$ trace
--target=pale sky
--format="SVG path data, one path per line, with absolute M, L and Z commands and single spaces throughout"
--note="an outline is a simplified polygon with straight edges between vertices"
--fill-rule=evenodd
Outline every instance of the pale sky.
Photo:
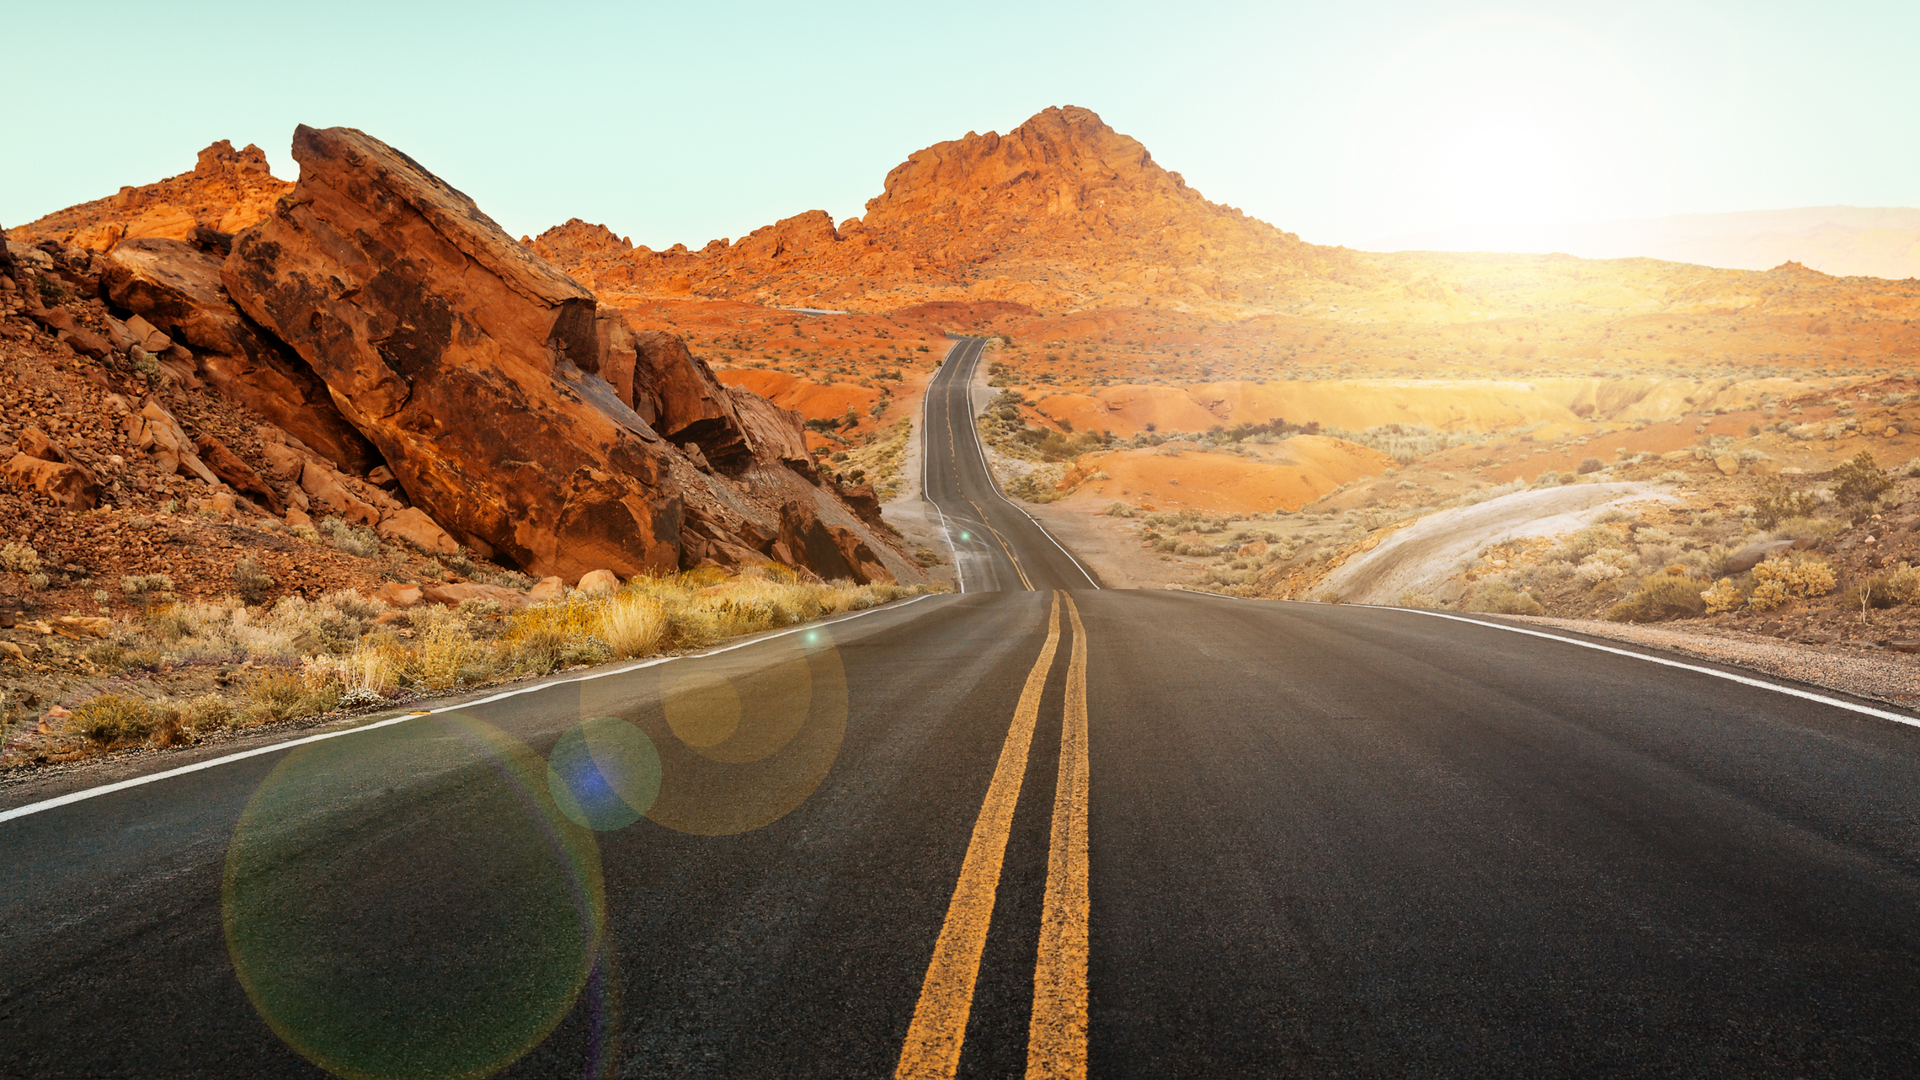
M 281 177 L 296 175 L 287 149 L 294 124 L 357 126 L 404 150 L 470 195 L 516 236 L 578 216 L 657 248 L 733 236 L 809 208 L 852 217 L 910 151 L 969 131 L 1008 130 L 1049 104 L 1091 107 L 1206 194 L 1317 242 L 1354 244 L 1440 229 L 1823 205 L 1920 206 L 1920 3 L 1462 2 L 1164 3 L 466 4 L 9 3 L 0 18 L 13 97 L 0 167 L 0 224 L 12 225 L 58 208 L 189 169 L 199 148 L 220 137 L 263 146 Z

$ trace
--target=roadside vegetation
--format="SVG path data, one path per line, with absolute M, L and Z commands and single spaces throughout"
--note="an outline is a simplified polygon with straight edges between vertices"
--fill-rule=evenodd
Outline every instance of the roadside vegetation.
M 935 589 L 807 580 L 782 566 L 768 565 L 732 573 L 707 568 L 659 578 L 634 578 L 617 591 L 594 594 L 576 591 L 510 611 L 492 599 L 470 599 L 453 608 L 429 605 L 400 610 L 347 589 L 312 600 L 290 595 L 269 606 L 251 606 L 240 596 L 209 602 L 172 603 L 155 585 L 156 602 L 140 616 L 118 621 L 85 655 L 107 684 L 123 683 L 73 706 L 65 737 L 52 752 L 8 763 L 74 760 L 121 748 L 179 746 L 221 731 L 392 706 L 425 697 L 579 667 L 707 647 L 727 639 L 872 607 Z M 197 666 L 215 671 L 215 688 L 189 697 L 156 696 L 143 675 Z

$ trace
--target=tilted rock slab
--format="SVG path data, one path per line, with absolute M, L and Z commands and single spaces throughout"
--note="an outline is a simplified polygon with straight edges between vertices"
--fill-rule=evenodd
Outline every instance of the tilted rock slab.
M 684 504 L 671 449 L 592 371 L 601 367 L 593 294 L 511 239 L 468 198 L 393 148 L 355 129 L 298 127 L 293 140 L 300 180 L 263 223 L 237 236 L 221 277 L 230 296 L 248 315 L 293 348 L 326 381 L 343 414 L 377 446 L 414 504 L 484 554 L 498 553 L 538 574 L 574 576 L 603 566 L 623 575 L 678 568 Z
M 158 328 L 200 350 L 199 370 L 221 394 L 252 409 L 351 472 L 363 473 L 379 462 L 373 446 L 338 412 L 325 384 L 307 363 L 255 329 L 230 302 L 221 284 L 221 262 L 182 241 L 167 239 L 136 239 L 119 244 L 108 257 L 102 285 L 114 304 L 135 314 L 126 326 L 138 339 L 141 327 Z

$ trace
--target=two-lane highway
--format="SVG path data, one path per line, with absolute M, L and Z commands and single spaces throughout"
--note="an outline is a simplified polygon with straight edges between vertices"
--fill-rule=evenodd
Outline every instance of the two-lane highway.
M 0 1075 L 9 1076 L 1111 1076 L 1910 1076 L 1920 1067 L 1920 731 L 1897 714 L 1699 665 L 1659 664 L 1628 649 L 1421 612 L 1092 588 L 1068 554 L 995 494 L 972 439 L 966 388 L 978 343 L 962 343 L 928 394 L 927 491 L 958 534 L 968 588 L 715 652 L 523 688 L 368 730 L 228 761 L 202 748 L 0 787 Z M 107 791 L 102 780 L 153 777 L 186 761 L 206 768 Z
M 965 338 L 958 340 L 928 386 L 924 410 L 923 493 L 934 506 L 956 554 L 959 583 L 962 592 L 1100 588 L 1097 577 L 1018 506 L 1002 496 L 991 475 L 975 427 L 973 385 L 987 339 Z

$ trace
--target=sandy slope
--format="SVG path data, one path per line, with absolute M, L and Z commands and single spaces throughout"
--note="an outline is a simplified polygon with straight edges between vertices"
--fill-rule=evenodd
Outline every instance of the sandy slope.
M 1190 508 L 1215 513 L 1268 513 L 1277 508 L 1296 509 L 1356 479 L 1377 476 L 1395 467 L 1386 454 L 1338 438 L 1300 435 L 1275 444 L 1248 447 L 1250 456 L 1186 449 L 1171 444 L 1157 448 L 1100 452 L 1083 456 L 1076 464 L 1077 472 L 1091 477 L 1065 502 L 1102 509 L 1112 501 L 1124 501 L 1140 507 L 1165 510 Z
M 1421 519 L 1332 571 L 1316 591 L 1316 596 L 1354 603 L 1387 604 L 1410 590 L 1436 596 L 1445 584 L 1456 579 L 1488 545 L 1525 537 L 1551 536 L 1577 531 L 1610 508 L 1651 501 L 1678 501 L 1672 493 L 1649 483 L 1610 483 L 1578 485 L 1517 492 L 1479 504 L 1442 511 Z

